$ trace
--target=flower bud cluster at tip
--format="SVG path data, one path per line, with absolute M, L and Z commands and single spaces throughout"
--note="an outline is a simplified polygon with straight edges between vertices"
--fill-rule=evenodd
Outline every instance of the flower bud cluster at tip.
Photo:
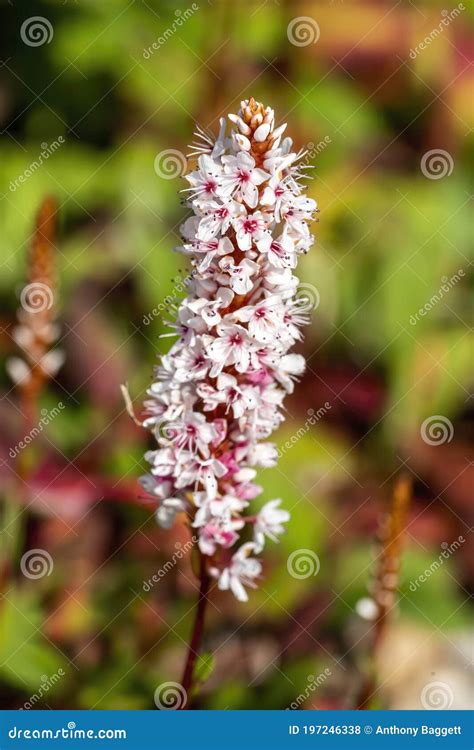
M 290 137 L 282 138 L 286 125 L 274 128 L 274 111 L 252 99 L 243 101 L 238 115 L 229 114 L 230 134 L 222 117 L 217 139 L 198 128 L 192 151 L 197 160 L 196 169 L 187 174 L 186 200 L 193 213 L 180 228 L 184 243 L 176 249 L 189 258 L 194 272 L 176 319 L 170 324 L 178 338 L 168 353 L 162 357 L 148 394 L 144 424 L 156 437 L 157 448 L 145 454 L 151 470 L 140 482 L 157 503 L 157 521 L 169 529 L 178 513 L 186 513 L 198 539 L 199 550 L 206 557 L 208 573 L 217 579 L 220 589 L 230 589 L 240 601 L 247 600 L 246 586 L 255 586 L 262 569 L 259 556 L 267 539 L 277 540 L 290 516 L 277 499 L 266 503 L 257 514 L 248 511 L 251 502 L 262 490 L 254 481 L 258 467 L 274 467 L 278 452 L 268 438 L 284 419 L 282 408 L 284 396 L 293 391 L 295 379 L 304 372 L 304 358 L 290 351 L 301 338 L 300 327 L 309 321 L 310 304 L 296 295 L 299 279 L 293 274 L 299 255 L 308 252 L 313 240 L 308 227 L 318 207 L 305 195 L 300 184 L 302 173 Z

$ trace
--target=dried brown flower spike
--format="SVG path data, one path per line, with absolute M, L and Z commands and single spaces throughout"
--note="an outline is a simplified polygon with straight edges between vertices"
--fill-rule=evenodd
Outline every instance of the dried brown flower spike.
M 20 295 L 20 307 L 17 314 L 19 325 L 13 330 L 13 337 L 22 351 L 22 357 L 12 357 L 7 364 L 9 374 L 22 392 L 23 400 L 28 409 L 30 416 L 44 383 L 56 374 L 65 357 L 60 350 L 51 348 L 58 337 L 59 329 L 55 322 L 55 304 L 56 285 L 55 262 L 56 201 L 51 197 L 46 197 L 42 203 L 38 212 L 36 223 L 27 263 L 27 283 L 23 288 Z
M 399 584 L 399 574 L 401 562 L 403 540 L 407 517 L 412 495 L 412 478 L 404 473 L 398 478 L 393 491 L 390 506 L 380 525 L 379 532 L 380 549 L 377 558 L 377 566 L 370 592 L 372 597 L 359 600 L 357 610 L 362 617 L 373 621 L 370 633 L 370 657 L 371 665 L 367 675 L 362 683 L 356 705 L 360 709 L 367 709 L 377 691 L 376 670 L 377 658 L 390 616 L 396 604 L 396 595 Z
M 411 499 L 412 489 L 411 477 L 402 474 L 394 487 L 390 509 L 380 525 L 379 535 L 381 547 L 377 571 L 372 589 L 372 595 L 378 608 L 377 619 L 385 618 L 394 606 L 399 582 L 399 574 L 401 559 L 404 530 L 406 523 L 407 513 Z

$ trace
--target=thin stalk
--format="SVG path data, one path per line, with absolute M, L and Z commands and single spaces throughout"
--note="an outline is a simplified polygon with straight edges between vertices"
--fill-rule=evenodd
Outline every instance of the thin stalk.
M 186 695 L 186 700 L 182 707 L 184 709 L 188 709 L 190 703 L 192 690 L 194 686 L 195 670 L 195 666 L 203 634 L 205 614 L 210 581 L 202 554 L 199 552 L 200 560 L 200 584 L 199 593 L 196 611 L 191 638 L 188 648 L 188 652 L 181 683 Z
M 399 580 L 399 573 L 402 551 L 402 544 L 408 510 L 412 495 L 412 481 L 410 476 L 403 474 L 398 479 L 394 488 L 390 507 L 386 518 L 380 529 L 381 550 L 378 559 L 378 566 L 373 587 L 372 595 L 377 608 L 377 616 L 371 630 L 370 663 L 369 669 L 358 694 L 356 706 L 359 710 L 368 710 L 372 697 L 377 693 L 377 666 L 378 656 L 382 647 L 391 613 L 395 606 Z

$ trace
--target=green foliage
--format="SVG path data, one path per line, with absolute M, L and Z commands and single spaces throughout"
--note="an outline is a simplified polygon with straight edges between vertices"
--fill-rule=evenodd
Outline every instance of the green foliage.
M 462 437 L 472 365 L 472 339 L 466 328 L 471 310 L 469 180 L 473 133 L 468 78 L 463 68 L 463 25 L 472 23 L 467 11 L 411 65 L 406 50 L 425 36 L 424 22 L 437 24 L 443 5 L 424 2 L 417 11 L 403 3 L 381 18 L 376 3 L 322 4 L 310 9 L 322 30 L 318 43 L 299 48 L 288 43 L 287 24 L 296 11 L 288 3 L 206 2 L 179 27 L 175 21 L 190 5 L 183 3 L 115 0 L 60 3 L 34 0 L 27 12 L 49 18 L 55 31 L 52 43 L 28 48 L 17 33 L 23 17 L 13 5 L 6 5 L 2 47 L 6 61 L 0 91 L 7 122 L 0 155 L 3 179 L 0 292 L 4 300 L 2 332 L 7 357 L 16 349 L 11 335 L 35 214 L 43 196 L 53 193 L 59 201 L 57 305 L 67 359 L 39 406 L 50 410 L 61 400 L 67 405 L 35 442 L 34 451 L 45 456 L 28 510 L 16 524 L 21 498 L 9 497 L 1 522 L 12 529 L 2 542 L 0 571 L 9 581 L 22 549 L 40 544 L 55 546 L 55 575 L 45 581 L 13 583 L 0 601 L 0 676 L 19 705 L 61 666 L 67 673 L 62 687 L 51 690 L 52 700 L 76 708 L 152 708 L 155 686 L 180 674 L 196 588 L 190 560 L 181 561 L 147 594 L 141 587 L 183 544 L 181 527 L 165 534 L 156 530 L 151 508 L 129 507 L 140 491 L 133 483 L 142 470 L 146 438 L 124 416 L 118 386 L 127 379 L 135 401 L 141 403 L 158 353 L 167 350 L 170 339 L 160 337 L 174 312 L 167 298 L 184 296 L 176 287 L 187 272 L 185 260 L 173 252 L 187 210 L 180 204 L 182 181 L 158 176 L 154 158 L 168 148 L 187 154 L 195 121 L 215 132 L 219 118 L 251 94 L 273 107 L 311 163 L 309 191 L 321 208 L 316 245 L 298 267 L 298 277 L 317 288 L 321 299 L 300 349 L 308 359 L 308 373 L 288 403 L 288 419 L 275 438 L 282 452 L 277 468 L 259 471 L 263 502 L 278 496 L 293 515 L 286 534 L 263 554 L 264 578 L 245 606 L 213 593 L 208 649 L 223 642 L 222 652 L 202 654 L 198 663 L 199 701 L 210 709 L 287 707 L 306 687 L 309 673 L 318 674 L 328 664 L 316 655 L 316 640 L 332 651 L 342 650 L 356 602 L 366 594 L 373 568 L 371 549 L 378 512 L 375 501 L 390 492 L 390 478 L 419 442 L 420 423 L 429 415 L 440 413 L 456 423 L 457 457 L 466 455 Z M 413 464 L 419 483 L 416 514 L 435 529 L 423 548 L 416 544 L 416 526 L 403 559 L 401 615 L 433 630 L 465 627 L 468 616 L 454 558 L 413 593 L 409 584 L 437 558 L 439 527 L 464 520 L 464 500 L 433 502 L 440 489 L 455 483 L 435 471 L 450 461 L 439 456 L 430 466 Z M 241 639 L 279 647 L 271 667 L 249 688 L 254 675 L 246 663 L 224 651 Z M 435 146 L 448 150 L 454 161 L 453 173 L 439 180 L 428 180 L 419 169 L 422 155 Z M 21 413 L 3 367 L 0 379 L 12 412 L 2 412 L 7 450 L 22 436 Z M 288 573 L 288 557 L 299 548 L 313 551 L 322 562 L 318 574 L 297 580 Z M 424 316 L 411 320 L 459 268 L 466 273 Z M 332 409 L 301 435 L 309 407 L 316 409 L 328 399 Z M 62 611 L 71 578 L 72 606 L 47 637 L 51 614 Z M 232 664 L 218 690 L 210 689 L 221 661 Z M 34 165 L 45 145 L 65 140 L 39 167 Z M 58 465 L 63 485 L 50 487 L 49 472 Z M 308 632 L 291 632 L 303 610 Z M 150 47 L 169 29 L 174 31 L 157 50 Z M 308 635 L 303 654 L 291 648 Z M 328 688 L 324 683 L 313 697 L 323 699 Z M 77 671 L 65 657 L 77 657 Z M 16 473 L 8 477 L 9 496 Z
M 2 600 L 0 610 L 0 631 L 2 635 L 0 643 L 0 676 L 23 690 L 34 691 L 40 686 L 45 674 L 50 679 L 61 668 L 65 673 L 71 670 L 60 650 L 45 638 L 40 631 L 44 616 L 38 605 L 37 598 L 34 590 L 23 590 L 12 588 Z M 53 695 L 58 683 L 50 689 Z

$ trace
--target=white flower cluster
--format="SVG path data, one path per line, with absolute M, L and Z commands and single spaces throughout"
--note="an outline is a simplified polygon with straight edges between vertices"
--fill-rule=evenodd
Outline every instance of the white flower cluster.
M 292 392 L 294 379 L 304 371 L 303 356 L 287 353 L 301 336 L 300 326 L 308 322 L 309 302 L 296 296 L 298 280 L 293 274 L 298 255 L 307 252 L 313 242 L 307 225 L 316 210 L 316 202 L 305 196 L 299 183 L 302 173 L 298 161 L 304 154 L 291 152 L 292 139 L 282 137 L 286 124 L 274 129 L 274 112 L 251 99 L 242 102 L 239 115 L 228 115 L 234 127 L 226 137 L 226 121 L 221 119 L 220 134 L 215 141 L 201 130 L 193 155 L 197 157 L 197 169 L 186 176 L 189 206 L 194 212 L 181 228 L 184 244 L 177 249 L 190 257 L 194 274 L 173 326 L 178 340 L 161 360 L 146 403 L 147 417 L 143 423 L 156 437 L 158 448 L 145 454 L 152 470 L 141 480 L 145 490 L 158 500 L 157 521 L 168 529 L 178 513 L 186 513 L 199 538 L 199 549 L 207 560 L 207 572 L 217 580 L 220 589 L 230 589 L 240 601 L 247 601 L 245 586 L 255 586 L 262 569 L 258 558 L 267 537 L 276 540 L 289 516 L 276 499 L 269 502 L 256 514 L 247 514 L 248 503 L 262 491 L 254 482 L 257 467 L 274 467 L 278 451 L 267 439 L 284 419 L 281 408 L 285 394 Z

